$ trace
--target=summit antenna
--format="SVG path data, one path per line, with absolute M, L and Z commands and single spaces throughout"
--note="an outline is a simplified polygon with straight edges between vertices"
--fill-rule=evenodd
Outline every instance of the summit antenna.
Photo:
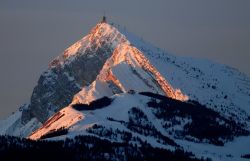
M 106 19 L 105 10 L 102 18 L 102 23 L 106 23 Z

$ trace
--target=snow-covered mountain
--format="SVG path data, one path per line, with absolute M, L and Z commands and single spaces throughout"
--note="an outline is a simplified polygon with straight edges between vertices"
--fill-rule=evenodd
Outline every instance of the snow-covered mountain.
M 179 147 L 194 153 L 198 158 L 207 157 L 217 160 L 242 160 L 241 156 L 250 152 L 250 140 L 249 136 L 250 124 L 250 79 L 244 74 L 233 68 L 206 60 L 177 56 L 166 52 L 144 41 L 130 33 L 123 28 L 100 21 L 89 34 L 74 44 L 50 63 L 49 68 L 41 76 L 32 94 L 30 102 L 22 106 L 15 114 L 0 122 L 0 134 L 6 134 L 25 137 L 27 136 L 32 139 L 64 139 L 68 137 L 72 138 L 79 135 L 93 135 L 113 141 L 122 142 L 124 133 L 131 135 L 132 140 L 136 138 L 147 141 L 153 146 L 172 150 Z M 231 150 L 237 146 L 237 151 Z M 241 146 L 242 142 L 249 143 Z

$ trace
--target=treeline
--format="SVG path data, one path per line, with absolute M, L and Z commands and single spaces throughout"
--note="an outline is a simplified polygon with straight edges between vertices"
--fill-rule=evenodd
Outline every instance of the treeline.
M 129 118 L 129 120 L 127 124 L 126 125 L 127 128 L 133 131 L 146 136 L 151 136 L 158 139 L 157 140 L 158 142 L 166 145 L 170 145 L 178 147 L 180 146 L 176 144 L 175 141 L 164 135 L 155 128 L 153 124 L 149 121 L 145 113 L 140 109 L 136 107 L 132 107 L 128 112 Z
M 243 158 L 250 159 L 250 154 L 245 154 L 241 156 Z
M 121 123 L 123 125 L 128 129 L 134 132 L 148 137 L 152 137 L 156 139 L 158 143 L 160 143 L 166 145 L 171 145 L 175 147 L 179 147 L 179 146 L 175 141 L 168 137 L 164 135 L 155 128 L 153 124 L 149 121 L 146 115 L 142 110 L 137 107 L 132 107 L 128 112 L 129 119 L 128 120 L 128 121 L 121 120 L 117 120 L 108 116 L 107 120 Z M 102 127 L 102 131 L 108 130 L 104 127 Z M 111 133 L 111 135 L 115 135 L 117 134 Z M 95 125 L 99 127 L 101 125 Z M 98 132 L 97 136 L 99 134 Z M 92 130 L 94 129 L 93 127 Z M 133 140 L 133 137 L 132 138 Z
M 15 137 L 5 136 L 0 136 L 0 160 L 3 161 L 11 160 L 12 161 L 18 161 L 22 160 L 29 161 L 60 161 L 64 160 L 71 161 L 85 161 L 83 160 L 102 161 L 122 160 L 135 161 L 156 161 L 154 160 L 163 161 L 178 161 L 182 160 L 189 161 L 201 161 L 201 159 L 195 158 L 193 154 L 179 149 L 172 151 L 160 148 L 155 148 L 146 142 L 141 141 L 139 147 L 135 144 L 112 142 L 105 140 L 92 136 L 78 136 L 73 139 L 67 139 L 63 141 L 48 141 L 44 140 L 34 141 Z

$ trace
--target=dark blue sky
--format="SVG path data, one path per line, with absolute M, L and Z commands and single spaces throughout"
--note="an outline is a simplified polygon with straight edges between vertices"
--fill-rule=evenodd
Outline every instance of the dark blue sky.
M 88 33 L 88 32 L 99 20 L 105 10 L 109 20 L 124 26 L 131 32 L 158 46 L 178 55 L 192 56 L 206 58 L 218 62 L 233 66 L 250 75 L 250 0 L 210 0 L 208 1 L 196 0 L 89 0 L 0 0 L 0 74 L 0 100 L 1 104 L 0 109 L 0 119 L 14 111 L 22 104 L 28 101 L 41 72 L 46 69 L 48 63 L 70 45 Z

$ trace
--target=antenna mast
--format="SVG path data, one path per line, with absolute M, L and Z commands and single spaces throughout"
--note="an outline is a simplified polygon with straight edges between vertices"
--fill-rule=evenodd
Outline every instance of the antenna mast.
M 106 21 L 105 10 L 102 18 L 102 23 L 106 23 Z

